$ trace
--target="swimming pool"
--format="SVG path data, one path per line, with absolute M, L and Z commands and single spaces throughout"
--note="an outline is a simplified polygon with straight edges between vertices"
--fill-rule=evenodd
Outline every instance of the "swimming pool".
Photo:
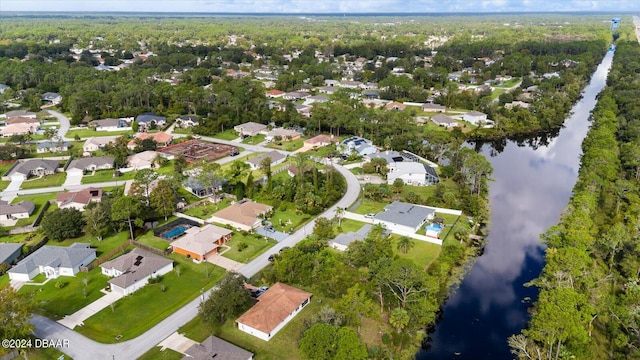
M 425 230 L 429 231 L 440 232 L 442 231 L 442 227 L 440 225 L 436 224 L 430 224 L 425 227 Z
M 175 238 L 183 234 L 187 229 L 187 227 L 183 226 L 178 226 L 162 234 L 162 238 L 170 240 Z

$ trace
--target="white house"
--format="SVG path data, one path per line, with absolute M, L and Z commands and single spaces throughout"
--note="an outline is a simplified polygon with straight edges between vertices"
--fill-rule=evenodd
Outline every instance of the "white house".
M 113 168 L 114 161 L 114 157 L 89 157 L 85 158 L 82 158 L 71 161 L 66 171 L 68 175 L 82 176 L 85 171 L 92 171 L 109 169 Z
M 259 169 L 262 161 L 266 158 L 270 158 L 271 162 L 271 168 L 282 163 L 286 160 L 286 156 L 279 152 L 274 150 L 270 152 L 259 155 L 246 161 L 250 166 L 252 170 Z
M 19 202 L 15 204 L 10 204 L 6 201 L 0 200 L 0 225 L 7 226 L 14 226 L 18 219 L 28 218 L 35 210 L 35 205 L 33 202 L 24 200 Z
M 95 120 L 90 122 L 90 126 L 95 128 L 96 131 L 131 131 L 132 127 L 128 123 L 127 119 L 121 119 L 107 118 L 109 119 Z
M 104 149 L 106 145 L 116 142 L 117 137 L 113 136 L 108 137 L 95 137 L 87 139 L 83 145 L 83 152 L 89 153 L 100 150 L 100 149 Z
M 103 194 L 102 189 L 90 187 L 88 188 L 73 192 L 66 192 L 57 194 L 56 199 L 57 204 L 59 209 L 72 208 L 83 211 L 88 204 L 92 202 L 100 202 Z
M 365 156 L 373 154 L 378 152 L 378 149 L 372 145 L 372 141 L 370 140 L 355 136 L 343 140 L 340 146 L 342 153 L 347 156 L 355 153 L 361 156 Z
M 433 218 L 435 213 L 434 209 L 418 205 L 396 201 L 391 204 L 386 206 L 384 211 L 376 214 L 373 220 L 373 224 L 381 224 L 394 233 L 405 234 L 415 234 L 422 225 Z
M 160 256 L 139 248 L 136 248 L 130 252 L 110 261 L 103 263 L 100 267 L 103 274 L 113 278 L 108 281 L 112 291 L 124 295 L 128 295 L 145 286 L 151 278 L 163 275 L 173 270 L 173 260 Z
M 334 239 L 329 241 L 328 244 L 331 247 L 339 251 L 346 251 L 348 247 L 352 242 L 365 239 L 373 226 L 370 224 L 365 224 L 356 232 L 340 233 L 342 234 L 337 235 Z
M 80 270 L 80 268 L 86 266 L 96 258 L 96 250 L 91 248 L 90 244 L 80 243 L 75 243 L 68 247 L 52 246 L 46 245 L 37 250 L 22 260 L 8 271 L 10 280 L 25 281 L 29 281 L 39 274 L 44 273 L 46 277 L 55 279 L 60 276 L 75 276 Z
M 393 184 L 396 179 L 402 179 L 405 185 L 421 186 L 437 184 L 439 179 L 435 171 L 431 168 L 419 162 L 392 162 L 387 165 L 389 169 L 387 176 L 388 184 Z
M 278 282 L 272 286 L 259 297 L 258 301 L 255 305 L 236 320 L 239 330 L 263 340 L 268 341 L 272 338 L 306 306 L 310 303 L 312 294 L 285 284 Z
M 470 111 L 472 112 L 465 113 L 463 116 L 463 120 L 464 120 L 472 124 L 477 126 L 481 123 L 487 122 L 487 114 L 485 114 L 481 112 L 475 111 Z
M 431 118 L 431 122 L 432 120 L 436 125 L 445 127 L 446 128 L 450 128 L 454 127 L 459 126 L 459 123 L 452 118 L 446 115 L 441 114 L 437 114 Z

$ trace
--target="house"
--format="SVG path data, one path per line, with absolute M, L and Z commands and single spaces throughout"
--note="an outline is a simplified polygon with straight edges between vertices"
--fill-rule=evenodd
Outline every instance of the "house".
M 43 273 L 48 278 L 56 279 L 60 276 L 74 276 L 79 272 L 81 267 L 85 267 L 96 258 L 96 250 L 91 248 L 90 244 L 80 243 L 75 243 L 68 247 L 54 246 L 45 245 L 22 260 L 8 271 L 9 279 L 19 281 L 28 281 L 32 279 L 37 275 Z
M 237 346 L 212 335 L 199 344 L 195 344 L 188 348 L 184 353 L 186 356 L 181 359 L 184 360 L 209 360 L 213 359 L 218 360 L 253 360 L 253 355 L 252 353 Z
M 268 341 L 274 336 L 306 306 L 310 303 L 312 294 L 285 284 L 277 282 L 262 294 L 255 305 L 237 319 L 238 329 L 244 332 L 263 340 Z
M 485 114 L 481 112 L 476 111 L 473 111 L 463 114 L 463 120 L 477 126 L 477 125 L 487 122 L 487 114 Z
M 66 171 L 68 175 L 72 175 L 81 176 L 86 172 L 90 172 L 100 170 L 113 169 L 114 159 L 113 157 L 85 157 L 87 158 L 82 158 L 71 161 Z
M 21 179 L 25 180 L 31 176 L 36 176 L 40 177 L 54 174 L 57 170 L 59 168 L 59 164 L 58 160 L 30 159 L 21 162 L 16 166 L 13 169 L 9 175 L 11 180 L 16 179 Z
M 53 104 L 57 104 L 61 102 L 62 101 L 62 97 L 60 94 L 52 92 L 46 92 L 41 96 L 41 100 L 50 102 Z
M 21 123 L 26 124 L 38 125 L 40 124 L 40 120 L 34 117 L 12 117 L 6 119 L 5 122 L 6 125 Z
M 155 159 L 161 154 L 157 152 L 149 150 L 150 151 L 144 151 L 127 157 L 127 162 L 128 166 L 136 171 L 142 169 L 153 168 Z
M 36 113 L 34 112 L 22 110 L 12 110 L 2 115 L 3 118 L 10 119 L 16 117 L 20 117 L 36 119 L 37 117 Z
M 33 213 L 35 209 L 35 205 L 33 202 L 25 200 L 19 202 L 15 204 L 10 204 L 6 201 L 0 200 L 0 225 L 7 226 L 14 226 L 18 219 L 23 219 L 28 218 Z
M 124 295 L 128 295 L 145 286 L 151 278 L 163 275 L 173 270 L 173 260 L 160 256 L 139 248 L 136 248 L 132 251 L 100 265 L 102 274 L 113 278 L 108 281 L 111 291 Z
M 422 110 L 426 112 L 439 112 L 443 113 L 446 112 L 446 107 L 442 105 L 430 103 L 424 103 L 426 104 L 422 104 Z
M 312 138 L 305 140 L 303 144 L 307 147 L 316 148 L 327 146 L 333 143 L 333 144 L 337 144 L 339 141 L 338 139 L 328 135 L 321 134 Z
M 212 224 L 208 224 L 203 227 L 189 227 L 184 233 L 184 235 L 171 243 L 171 247 L 174 252 L 183 255 L 196 261 L 203 261 L 219 252 L 218 248 L 230 240 L 232 236 L 232 231 Z
M 301 115 L 306 118 L 310 118 L 311 116 L 312 105 L 300 104 L 294 104 L 294 107 L 297 112 Z
M 307 105 L 315 103 L 325 103 L 329 101 L 329 97 L 325 95 L 315 95 L 309 97 L 305 100 L 305 104 Z
M 267 125 L 257 123 L 253 122 L 247 122 L 234 127 L 234 130 L 239 133 L 240 136 L 244 137 L 257 135 L 267 130 Z
M 392 101 L 385 105 L 385 109 L 388 110 L 392 110 L 401 111 L 406 109 L 406 105 L 403 104 L 395 101 Z
M 508 109 L 518 108 L 527 109 L 532 105 L 528 103 L 521 101 L 512 101 L 514 102 L 504 104 L 504 107 Z
M 377 213 L 373 219 L 373 224 L 382 224 L 388 229 L 393 232 L 404 234 L 415 234 L 423 224 L 434 217 L 435 210 L 427 207 L 396 201 L 394 202 L 386 206 L 383 212 Z
M 282 98 L 286 100 L 290 100 L 294 101 L 304 99 L 310 96 L 309 94 L 304 92 L 298 91 L 292 91 L 294 92 L 289 92 L 282 95 Z
M 358 89 L 362 84 L 362 82 L 358 81 L 345 81 L 347 80 L 339 82 L 339 86 L 342 88 L 354 89 Z
M 109 144 L 114 143 L 118 137 L 95 137 L 87 139 L 83 145 L 83 152 L 89 153 L 103 149 Z
M 281 97 L 286 93 L 283 91 L 274 89 L 272 90 L 267 91 L 266 96 L 270 98 L 277 98 Z
M 0 134 L 4 137 L 10 137 L 14 135 L 34 134 L 38 127 L 38 124 L 16 123 L 14 124 L 10 124 L 1 129 L 0 130 Z
M 103 194 L 102 189 L 90 187 L 88 188 L 73 192 L 66 192 L 57 194 L 56 201 L 57 205 L 59 209 L 72 208 L 83 211 L 88 204 L 92 202 L 100 202 Z
M 386 160 L 386 163 L 389 164 L 396 162 L 401 162 L 405 161 L 405 157 L 403 155 L 396 151 L 390 150 L 385 150 L 387 151 L 379 152 L 374 153 L 376 154 L 371 154 L 367 156 L 367 157 L 371 159 L 380 158 Z
M 388 184 L 393 184 L 396 179 L 400 179 L 407 185 L 419 186 L 434 185 L 439 182 L 439 178 L 433 168 L 418 162 L 392 162 L 387 165 L 389 169 L 387 176 Z
M 366 82 L 368 83 L 364 83 L 360 84 L 359 88 L 362 90 L 377 90 L 378 88 L 378 83 L 370 82 Z
M 153 113 L 144 113 L 136 117 L 136 121 L 139 126 L 139 131 L 141 131 L 152 128 L 161 128 L 165 126 L 166 122 L 166 118 L 162 116 L 157 115 Z
M 283 141 L 292 141 L 300 138 L 303 135 L 299 131 L 291 129 L 278 128 L 274 128 L 266 133 L 266 139 L 268 142 L 276 140 Z
M 459 123 L 452 118 L 446 115 L 442 114 L 438 114 L 430 118 L 432 122 L 439 126 L 442 126 L 446 128 L 450 128 L 454 127 L 459 126 Z
M 58 152 L 64 152 L 69 150 L 70 144 L 69 142 L 61 141 L 44 141 L 37 144 L 36 149 L 37 153 Z
M 339 91 L 338 90 L 336 87 L 329 86 L 323 87 L 322 87 L 318 89 L 318 92 L 322 94 L 330 95 L 334 94 Z
M 184 188 L 196 196 L 202 198 L 213 194 L 215 190 L 211 187 L 207 187 L 195 176 L 191 176 L 185 180 L 183 184 Z M 221 186 L 217 186 L 217 190 L 221 190 Z
M 178 117 L 175 122 L 177 127 L 183 128 L 190 128 L 198 125 L 199 123 L 199 119 L 197 116 L 193 115 L 185 115 Z
M 330 79 L 326 79 L 325 81 L 324 79 L 324 83 L 326 87 L 339 87 L 340 83 L 339 81 Z
M 95 120 L 90 122 L 88 126 L 95 128 L 96 131 L 129 131 L 133 129 L 129 124 L 126 119 L 119 119 L 109 118 L 107 119 Z
M 156 133 L 137 133 L 134 139 L 133 139 L 126 145 L 130 150 L 134 150 L 139 143 L 147 139 L 151 139 L 156 143 L 158 147 L 163 147 L 169 145 L 173 139 L 173 135 L 162 132 L 158 132 Z
M 328 242 L 328 245 L 333 248 L 340 251 L 345 251 L 351 243 L 357 240 L 364 240 L 372 228 L 372 224 L 365 224 L 356 232 L 351 232 L 344 234 L 345 233 L 340 234 L 333 239 Z
M 261 221 L 267 214 L 273 210 L 272 206 L 262 204 L 246 199 L 237 202 L 228 207 L 217 212 L 208 220 L 211 222 L 216 222 L 227 225 L 230 225 L 238 229 L 248 231 L 261 225 Z
M 22 249 L 23 245 L 22 243 L 8 243 L 0 243 L 0 264 L 7 264 L 11 265 L 19 258 L 22 253 Z
M 271 162 L 271 167 L 275 166 L 282 163 L 286 160 L 286 155 L 284 155 L 279 152 L 274 150 L 270 152 L 259 155 L 246 161 L 250 166 L 252 170 L 259 169 L 262 161 L 266 158 L 270 158 Z
M 360 156 L 366 156 L 378 152 L 378 149 L 372 145 L 372 141 L 359 137 L 355 136 L 343 140 L 340 146 L 342 149 L 342 154 L 348 156 L 354 153 Z
M 362 93 L 362 97 L 363 95 L 365 99 L 371 100 L 376 99 L 380 99 L 380 93 L 374 90 L 364 90 Z

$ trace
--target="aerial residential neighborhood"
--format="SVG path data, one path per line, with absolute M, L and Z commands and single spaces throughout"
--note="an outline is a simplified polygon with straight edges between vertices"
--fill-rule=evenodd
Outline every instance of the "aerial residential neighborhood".
M 419 359 L 450 295 L 484 251 L 494 202 L 518 183 L 491 185 L 495 170 L 503 174 L 539 148 L 552 147 L 514 175 L 521 183 L 530 168 L 542 169 L 561 154 L 553 141 L 595 69 L 609 50 L 609 18 L 589 17 L 582 23 L 562 19 L 469 17 L 464 20 L 447 16 L 238 16 L 136 16 L 76 14 L 9 14 L 1 19 L 7 31 L 0 32 L 0 318 L 0 335 L 28 339 L 68 339 L 71 345 L 21 351 L 15 345 L 0 350 L 0 358 L 147 359 L 285 360 L 306 359 Z M 636 162 L 629 157 L 599 175 L 612 177 L 596 185 L 597 175 L 587 187 L 607 191 L 593 203 L 610 212 L 630 213 L 635 181 L 619 182 L 613 174 L 636 174 Z M 601 131 L 622 127 L 602 139 L 633 137 L 636 132 L 622 129 L 634 120 L 629 116 L 623 125 L 597 127 Z M 538 348 L 546 337 L 509 338 L 526 349 Z M 602 153 L 598 160 L 634 152 L 635 147 L 623 145 Z M 521 148 L 506 165 L 493 158 L 515 144 Z M 536 242 L 544 225 L 529 226 L 526 220 L 494 223 L 536 229 Z M 622 258 L 621 248 L 599 245 L 598 251 Z M 511 216 L 541 196 L 534 196 L 512 206 Z M 626 239 L 629 225 L 605 235 Z M 551 343 L 558 355 L 574 343 Z M 531 297 L 519 294 L 519 307 L 531 306 Z M 451 348 L 448 357 L 472 353 Z M 540 187 L 556 178 L 539 176 Z M 578 220 L 587 224 L 593 217 L 582 213 Z M 610 278 L 623 269 L 609 266 Z M 637 268 L 628 258 L 624 271 Z M 590 313 L 579 318 L 605 320 Z

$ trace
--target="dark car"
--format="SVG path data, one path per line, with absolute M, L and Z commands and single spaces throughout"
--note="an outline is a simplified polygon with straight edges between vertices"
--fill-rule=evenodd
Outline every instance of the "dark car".
M 281 253 L 287 249 L 291 248 L 287 246 L 284 247 L 279 250 L 279 253 Z
M 269 263 L 270 262 L 274 262 L 275 260 L 275 254 L 271 254 L 268 258 Z

